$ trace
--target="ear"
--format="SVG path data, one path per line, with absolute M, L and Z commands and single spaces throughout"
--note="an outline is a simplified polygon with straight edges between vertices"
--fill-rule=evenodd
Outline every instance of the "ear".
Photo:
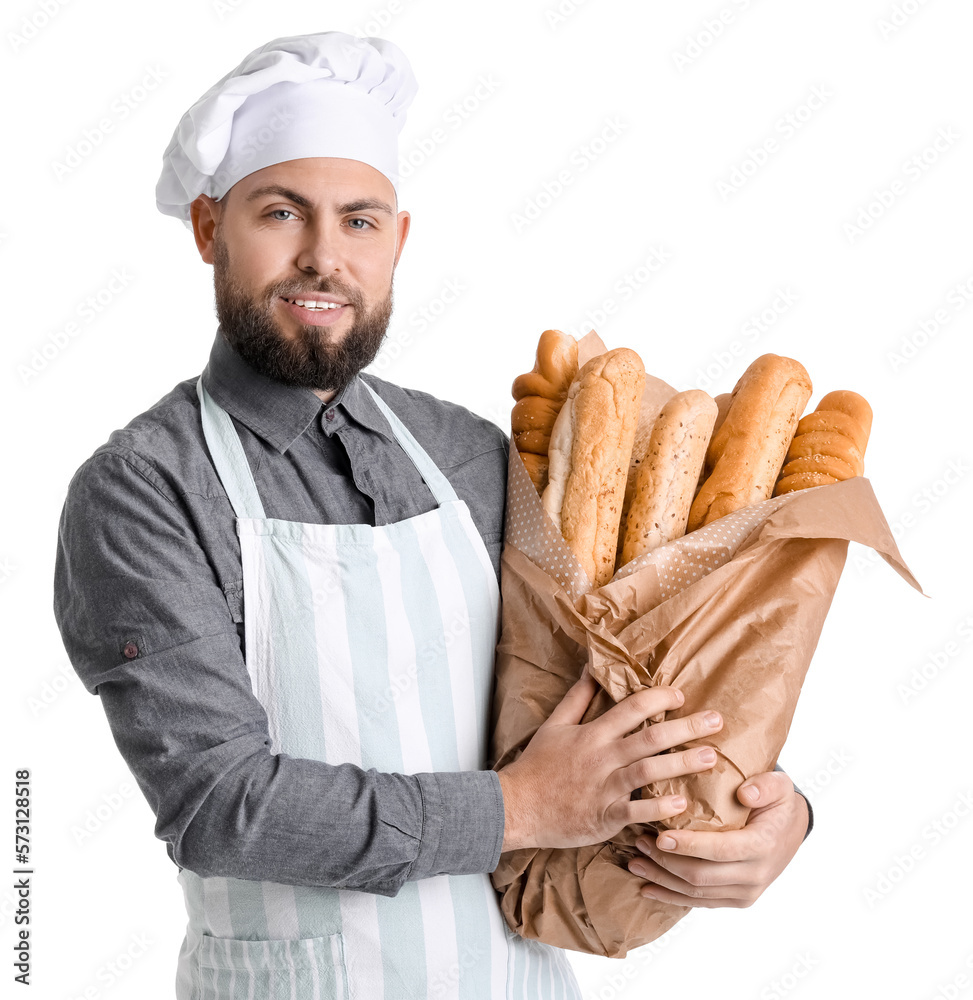
M 216 228 L 222 209 L 221 204 L 205 194 L 200 194 L 190 205 L 190 216 L 196 244 L 202 260 L 209 264 L 213 264 L 213 249 Z
M 410 228 L 411 218 L 410 214 L 406 210 L 398 213 L 396 221 L 396 248 L 393 266 L 393 270 L 397 265 Z

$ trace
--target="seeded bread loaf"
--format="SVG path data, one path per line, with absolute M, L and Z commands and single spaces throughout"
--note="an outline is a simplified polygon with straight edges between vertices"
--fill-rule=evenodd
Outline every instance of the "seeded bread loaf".
M 585 570 L 594 587 L 601 586 L 613 577 L 624 493 L 645 379 L 644 365 L 636 352 L 623 347 L 595 357 L 582 367 L 570 387 L 551 434 L 549 454 L 549 482 L 542 495 L 542 503 Z

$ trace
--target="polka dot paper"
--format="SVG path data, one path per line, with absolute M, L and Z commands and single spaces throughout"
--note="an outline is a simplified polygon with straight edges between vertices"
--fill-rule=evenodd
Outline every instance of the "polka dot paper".
M 734 512 L 642 556 L 619 569 L 612 580 L 621 580 L 653 565 L 657 569 L 661 601 L 671 598 L 729 561 L 749 536 L 774 513 L 809 490 L 804 490 L 769 499 Z M 543 508 L 540 497 L 513 443 L 511 443 L 505 530 L 506 542 L 519 550 L 560 585 L 575 603 L 591 590 L 591 582 L 551 518 Z
M 540 497 L 513 442 L 511 442 L 508 475 L 508 487 L 505 520 L 505 541 L 520 551 L 555 580 L 576 601 L 591 589 L 591 583 L 581 565 L 572 552 L 557 527 L 542 506 Z

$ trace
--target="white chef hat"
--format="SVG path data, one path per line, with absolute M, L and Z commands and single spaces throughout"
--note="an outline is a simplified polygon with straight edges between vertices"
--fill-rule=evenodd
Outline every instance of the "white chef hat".
M 417 86 L 409 61 L 397 46 L 381 38 L 362 38 L 336 31 L 275 39 L 247 55 L 241 63 L 205 93 L 182 117 L 164 154 L 162 171 L 155 191 L 159 211 L 188 221 L 190 203 L 202 193 L 218 201 L 240 178 L 275 163 L 306 157 L 338 157 L 363 161 L 383 173 L 398 188 L 398 136 Z

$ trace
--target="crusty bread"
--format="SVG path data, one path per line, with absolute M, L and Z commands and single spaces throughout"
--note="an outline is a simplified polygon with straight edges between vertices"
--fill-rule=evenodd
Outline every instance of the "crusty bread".
M 619 348 L 597 356 L 584 365 L 572 383 L 553 429 L 549 451 L 549 481 L 541 500 L 595 587 L 602 586 L 613 577 L 623 497 L 645 378 L 644 366 L 638 355 L 628 348 Z
M 770 497 L 801 416 L 812 391 L 811 381 L 804 367 L 792 359 L 768 354 L 756 359 L 743 374 L 734 389 L 726 417 L 713 435 L 707 450 L 707 467 L 712 470 L 701 487 L 691 507 L 687 529 L 691 531 L 733 511 Z
M 569 387 L 578 372 L 578 346 L 575 338 L 552 328 L 543 332 L 538 343 L 533 370 L 517 377 L 512 385 L 512 394 L 516 402 L 511 413 L 511 430 L 514 441 L 538 492 L 542 492 L 547 482 L 547 456 L 551 431 Z M 537 456 L 529 460 L 528 455 Z
M 813 486 L 831 484 L 864 474 L 864 453 L 869 437 L 872 419 L 871 407 L 863 397 L 849 390 L 837 390 L 823 396 L 816 410 L 801 418 L 790 446 L 773 495 L 778 495 Z
M 716 401 L 702 390 L 693 389 L 676 394 L 663 407 L 653 426 L 647 447 L 639 463 L 634 496 L 623 525 L 620 566 L 647 552 L 684 534 L 707 447 L 718 411 Z

